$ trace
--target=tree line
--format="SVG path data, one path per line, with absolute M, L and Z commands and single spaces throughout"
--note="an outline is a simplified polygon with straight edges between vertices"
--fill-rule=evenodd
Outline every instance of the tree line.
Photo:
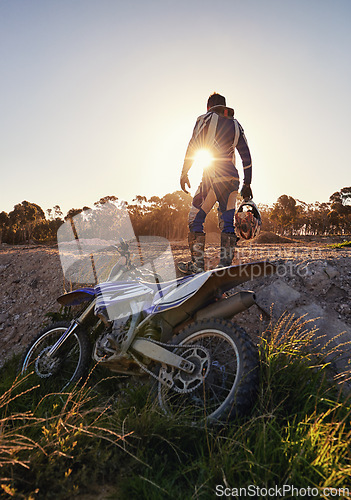
M 262 219 L 262 229 L 286 236 L 311 235 L 345 235 L 351 233 L 351 187 L 344 187 L 339 191 L 332 194 L 327 202 L 306 203 L 284 194 L 280 196 L 272 206 L 262 204 L 258 204 Z M 181 191 L 175 191 L 162 197 L 154 196 L 148 199 L 144 196 L 138 195 L 126 206 L 136 235 L 155 235 L 162 236 L 170 240 L 185 239 L 188 231 L 187 220 L 191 200 L 191 196 Z M 34 242 L 41 243 L 56 242 L 58 228 L 66 221 L 87 210 L 92 207 L 74 208 L 70 209 L 65 216 L 58 205 L 44 211 L 39 205 L 26 201 L 15 205 L 11 212 L 7 213 L 3 211 L 0 214 L 0 243 L 17 244 Z M 209 232 L 218 232 L 217 211 L 213 209 L 206 219 L 205 230 Z M 114 196 L 107 196 L 95 202 L 93 206 L 98 206 L 108 202 L 117 202 L 118 198 Z

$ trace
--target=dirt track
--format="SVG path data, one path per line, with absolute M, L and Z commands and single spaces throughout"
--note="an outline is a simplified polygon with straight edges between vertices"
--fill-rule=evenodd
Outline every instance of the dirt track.
M 237 255 L 240 261 L 244 263 L 260 260 L 267 260 L 278 264 L 278 276 L 261 279 L 249 283 L 244 286 L 258 293 L 258 297 L 265 297 L 264 290 L 278 280 L 284 284 L 283 294 L 288 292 L 288 299 L 293 298 L 294 308 L 317 303 L 324 310 L 340 320 L 346 327 L 351 329 L 351 249 L 335 250 L 326 247 L 325 243 L 307 242 L 282 243 L 278 237 L 275 243 L 267 243 L 239 244 Z M 60 310 L 55 298 L 70 287 L 64 280 L 57 248 L 33 245 L 21 246 L 13 246 L 2 244 L 0 248 L 0 277 L 1 281 L 0 300 L 0 367 L 12 354 L 21 352 L 42 326 L 50 321 L 46 313 Z M 214 235 L 207 244 L 206 253 L 209 267 L 216 265 L 218 258 L 218 236 Z M 187 242 L 176 242 L 172 244 L 173 255 L 176 262 L 188 258 Z M 243 323 L 248 329 L 254 329 L 253 333 L 257 333 L 257 316 L 247 312 L 237 318 L 239 323 Z M 278 304 L 278 313 L 283 308 L 284 304 Z

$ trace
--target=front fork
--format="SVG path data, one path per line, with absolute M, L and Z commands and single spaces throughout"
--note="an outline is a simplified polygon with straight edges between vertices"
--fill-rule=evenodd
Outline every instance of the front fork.
M 60 348 L 64 343 L 72 334 L 77 328 L 83 324 L 85 320 L 89 317 L 90 313 L 94 310 L 95 304 L 95 298 L 89 305 L 81 314 L 78 318 L 73 319 L 70 325 L 67 329 L 62 335 L 50 349 L 47 353 L 47 357 L 53 357 Z

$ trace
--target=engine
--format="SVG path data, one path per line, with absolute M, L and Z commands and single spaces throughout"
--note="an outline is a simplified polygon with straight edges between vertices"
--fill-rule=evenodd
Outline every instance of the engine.
M 144 372 L 140 367 L 128 354 L 121 352 L 121 346 L 129 330 L 131 319 L 131 315 L 113 321 L 110 327 L 105 330 L 96 341 L 93 356 L 94 360 L 102 364 L 107 367 L 112 371 L 123 374 L 136 375 L 140 376 L 144 374 Z
M 131 318 L 127 316 L 121 319 L 117 319 L 112 322 L 111 326 L 104 331 L 97 340 L 95 345 L 94 354 L 94 359 L 99 362 L 107 362 L 110 357 L 115 355 L 120 351 L 122 342 L 124 340 L 129 328 Z

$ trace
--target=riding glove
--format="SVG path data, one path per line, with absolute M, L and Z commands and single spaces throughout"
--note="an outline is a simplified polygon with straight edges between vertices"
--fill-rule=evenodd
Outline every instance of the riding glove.
M 187 174 L 182 174 L 181 176 L 180 183 L 182 191 L 183 191 L 188 194 L 190 193 L 186 190 L 186 184 L 189 188 L 191 187 L 189 179 Z
M 252 199 L 253 197 L 251 188 L 249 184 L 244 184 L 242 187 L 241 191 L 241 195 L 245 201 Z

